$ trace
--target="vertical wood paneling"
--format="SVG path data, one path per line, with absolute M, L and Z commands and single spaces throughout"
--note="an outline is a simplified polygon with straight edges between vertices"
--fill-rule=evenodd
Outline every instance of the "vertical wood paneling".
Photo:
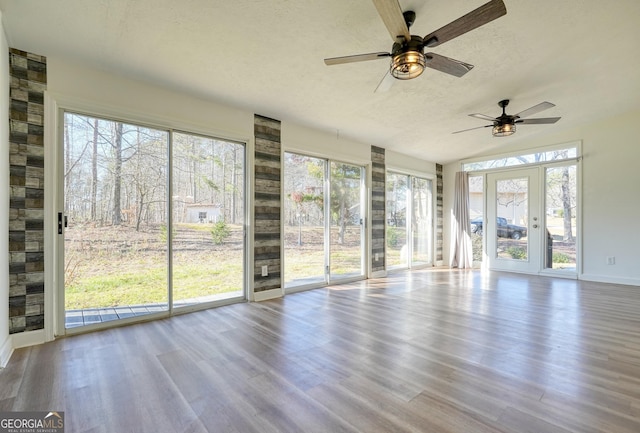
M 371 222 L 372 226 L 371 249 L 371 267 L 372 273 L 384 271 L 385 267 L 385 251 L 386 247 L 385 240 L 385 188 L 386 179 L 385 166 L 385 149 L 371 145 L 372 177 L 371 195 L 372 205 L 372 209 Z M 376 261 L 376 253 L 378 256 Z
M 273 289 L 281 288 L 281 224 L 280 220 L 281 212 L 281 150 L 280 121 L 260 116 L 254 115 L 255 154 L 254 223 L 254 291 L 258 292 Z M 269 275 L 265 277 L 261 276 L 261 270 L 264 265 L 268 266 Z
M 436 261 L 438 265 L 441 265 L 443 261 L 443 227 L 444 223 L 443 214 L 444 210 L 443 203 L 443 166 L 440 164 L 436 164 L 436 176 L 437 180 L 436 187 Z
M 10 187 L 9 222 L 9 270 L 10 274 L 9 303 L 9 330 L 11 334 L 44 328 L 44 147 L 44 92 L 46 88 L 46 58 L 11 48 L 9 52 L 10 62 L 10 108 L 9 167 Z

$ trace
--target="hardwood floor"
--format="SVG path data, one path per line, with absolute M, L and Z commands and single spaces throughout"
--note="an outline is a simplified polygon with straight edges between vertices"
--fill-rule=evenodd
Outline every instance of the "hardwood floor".
M 512 274 L 449 270 L 429 270 L 392 274 L 387 278 L 303 292 L 260 303 L 238 304 L 147 323 L 76 336 L 15 352 L 7 367 L 0 372 L 0 410 L 64 410 L 67 432 L 449 432 L 472 433 L 507 432 L 593 432 L 640 433 L 640 287 L 595 283 Z

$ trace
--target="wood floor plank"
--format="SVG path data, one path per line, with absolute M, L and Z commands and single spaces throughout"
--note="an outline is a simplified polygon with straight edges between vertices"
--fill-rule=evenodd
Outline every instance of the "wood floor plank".
M 636 433 L 640 431 L 640 293 L 638 287 L 504 273 L 433 269 L 389 274 L 387 278 L 374 279 L 293 294 L 260 303 L 244 303 L 56 340 L 47 344 L 16 350 L 6 368 L 0 371 L 0 409 L 6 411 L 39 410 L 64 410 L 69 431 L 84 433 L 123 431 L 267 433 L 286 432 L 346 432 L 521 433 Z M 83 321 L 100 320 L 100 311 L 85 311 Z M 134 309 L 124 314 L 145 313 Z

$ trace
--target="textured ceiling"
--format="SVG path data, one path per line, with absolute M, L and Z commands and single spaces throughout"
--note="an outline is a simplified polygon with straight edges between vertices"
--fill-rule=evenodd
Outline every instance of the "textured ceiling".
M 199 0 L 0 0 L 4 24 L 10 46 L 43 55 L 84 62 L 94 67 L 154 83 L 286 121 L 295 122 L 424 159 L 444 163 L 485 152 L 505 150 L 521 141 L 640 107 L 640 0 L 596 0 L 505 0 L 507 15 L 432 50 L 436 53 L 472 64 L 476 67 L 460 79 L 428 68 L 419 78 L 404 82 L 397 81 L 386 93 L 373 93 L 388 67 L 388 59 L 326 67 L 323 58 L 390 50 L 392 41 L 371 0 L 235 0 L 231 1 Z M 563 117 L 556 125 L 521 125 L 514 137 L 492 138 L 488 128 L 452 135 L 452 132 L 485 124 L 468 113 L 499 114 L 498 100 L 511 99 L 507 112 L 516 113 L 545 100 L 557 106 L 532 117 Z M 483 4 L 488 0 L 399 1 L 403 10 L 415 10 L 417 17 L 411 33 L 423 36 Z

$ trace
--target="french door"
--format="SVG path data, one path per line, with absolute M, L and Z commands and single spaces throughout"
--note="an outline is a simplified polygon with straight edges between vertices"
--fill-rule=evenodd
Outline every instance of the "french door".
M 537 273 L 540 269 L 541 248 L 542 217 L 540 213 L 540 201 L 539 168 L 531 168 L 493 173 L 487 174 L 487 210 L 484 230 L 490 269 L 528 273 Z
M 578 196 L 577 163 L 572 161 L 559 161 L 532 168 L 518 169 L 487 174 L 486 217 L 484 231 L 486 238 L 487 257 L 490 269 L 529 273 L 534 273 L 575 278 L 579 261 L 577 244 L 579 237 L 577 220 L 578 212 Z
M 286 151 L 284 167 L 284 271 L 285 290 L 297 290 L 310 286 L 327 284 L 333 281 L 362 278 L 365 273 L 365 192 L 365 170 L 363 166 L 292 153 Z
M 59 319 L 56 333 L 87 326 L 99 327 L 113 321 L 134 320 L 140 316 L 169 314 L 174 311 L 201 308 L 245 297 L 245 272 L 245 145 L 240 143 L 69 112 L 62 114 L 63 129 L 62 152 L 58 165 L 58 279 L 62 287 L 57 299 Z

